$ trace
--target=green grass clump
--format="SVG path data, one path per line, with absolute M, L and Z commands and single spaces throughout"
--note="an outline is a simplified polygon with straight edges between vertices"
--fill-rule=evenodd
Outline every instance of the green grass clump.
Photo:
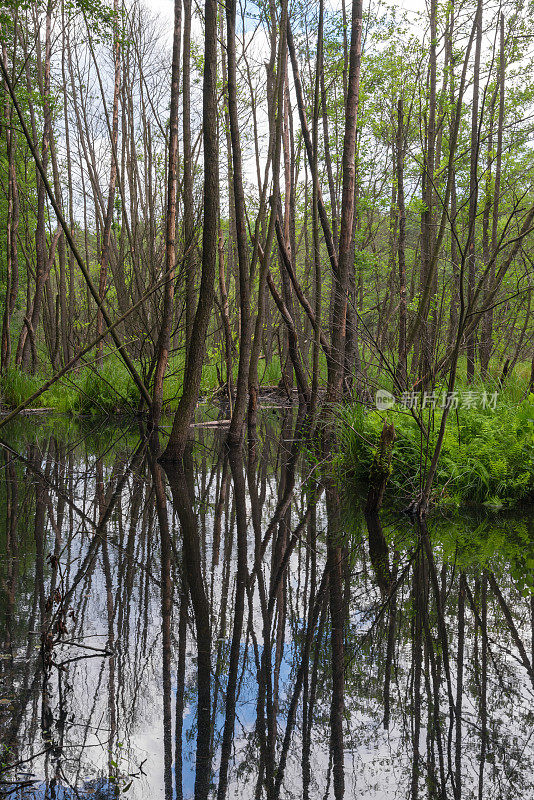
M 507 397 L 500 398 L 495 409 L 478 407 L 453 409 L 449 416 L 433 489 L 435 502 L 453 505 L 475 505 L 484 503 L 499 506 L 534 500 L 534 395 L 527 398 L 515 404 Z M 413 497 L 421 486 L 430 463 L 442 416 L 441 408 L 423 414 L 422 422 L 430 432 L 428 440 L 423 436 L 417 422 L 407 410 L 397 406 L 385 413 L 375 410 L 365 413 L 360 405 L 340 409 L 338 428 L 339 451 L 335 463 L 344 482 L 365 486 L 384 419 L 395 425 L 396 437 L 393 452 L 392 469 L 387 491 L 389 495 L 401 499 Z
M 30 404 L 30 408 L 39 407 L 76 415 L 104 416 L 116 413 L 136 411 L 139 400 L 139 392 L 130 374 L 120 360 L 115 357 L 108 357 L 100 369 L 91 364 L 84 365 L 80 370 L 69 373 L 43 393 Z M 24 402 L 44 384 L 48 377 L 39 374 L 31 375 L 16 368 L 9 368 L 0 378 L 0 395 L 2 405 L 13 409 Z
M 88 414 L 94 416 L 125 412 L 135 412 L 139 402 L 139 391 L 126 367 L 117 359 L 110 359 L 105 361 L 103 366 L 99 369 L 87 367 L 73 380 L 74 398 L 72 412 L 80 414 Z
M 0 381 L 0 396 L 2 405 L 15 408 L 23 402 L 31 395 L 38 390 L 43 381 L 38 375 L 31 375 L 23 371 L 16 367 L 9 367 L 3 374 Z

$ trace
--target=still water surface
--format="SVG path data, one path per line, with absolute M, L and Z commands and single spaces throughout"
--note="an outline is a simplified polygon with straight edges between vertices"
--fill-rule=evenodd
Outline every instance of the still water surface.
M 394 511 L 366 520 L 356 500 L 344 501 L 335 486 L 321 486 L 318 459 L 300 437 L 304 425 L 290 410 L 274 409 L 262 413 L 256 442 L 239 455 L 226 453 L 221 430 L 199 427 L 182 469 L 162 470 L 136 428 L 78 427 L 62 419 L 24 420 L 6 430 L 0 456 L 0 795 L 16 798 L 313 798 L 482 798 L 534 799 L 534 524 L 532 515 L 488 517 L 465 515 L 453 521 L 434 515 L 422 530 Z

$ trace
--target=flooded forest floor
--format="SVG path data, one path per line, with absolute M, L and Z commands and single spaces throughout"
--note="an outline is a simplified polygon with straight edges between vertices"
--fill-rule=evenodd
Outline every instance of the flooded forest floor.
M 227 452 L 222 428 L 198 423 L 182 468 L 162 468 L 136 426 L 73 423 L 65 417 L 22 417 L 4 429 L 0 457 L 0 795 L 16 798 L 213 798 L 444 798 L 530 798 L 534 796 L 534 525 L 532 513 L 433 515 L 421 526 L 391 508 L 372 518 L 363 515 L 363 497 L 344 497 L 337 483 L 322 479 L 321 461 L 303 436 L 302 421 L 292 408 L 262 408 L 256 437 L 240 454 Z

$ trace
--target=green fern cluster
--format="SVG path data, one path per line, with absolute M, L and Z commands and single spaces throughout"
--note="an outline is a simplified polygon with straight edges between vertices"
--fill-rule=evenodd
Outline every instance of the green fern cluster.
M 470 504 L 507 505 L 534 500 L 534 395 L 516 404 L 506 398 L 500 399 L 495 409 L 460 408 L 449 415 L 434 485 L 434 501 L 451 505 Z M 423 483 L 434 449 L 443 411 L 437 409 L 424 413 L 419 422 L 405 409 L 397 406 L 385 413 L 375 410 L 365 413 L 360 405 L 340 409 L 338 419 L 339 452 L 336 461 L 337 467 L 345 482 L 365 485 L 385 417 L 395 425 L 396 433 L 393 455 L 393 466 L 388 489 L 389 495 L 401 498 L 412 496 Z

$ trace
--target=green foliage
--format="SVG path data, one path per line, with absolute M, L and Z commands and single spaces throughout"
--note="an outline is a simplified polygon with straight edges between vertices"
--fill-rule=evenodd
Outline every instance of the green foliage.
M 459 505 L 485 504 L 493 508 L 534 499 L 534 395 L 516 404 L 504 396 L 500 398 L 495 410 L 478 408 L 461 408 L 449 414 L 434 486 L 434 500 L 440 504 Z M 428 440 L 410 411 L 396 407 L 387 412 L 388 421 L 394 423 L 397 437 L 394 445 L 392 471 L 388 488 L 389 495 L 401 499 L 413 496 L 423 481 L 435 446 L 442 413 L 441 409 L 436 409 L 432 419 L 422 418 L 423 425 L 431 427 Z M 338 472 L 348 484 L 366 484 L 385 413 L 375 410 L 364 413 L 362 407 L 353 405 L 339 410 L 338 435 L 339 451 L 335 461 Z
M 120 360 L 114 358 L 106 360 L 103 366 L 100 370 L 88 368 L 81 373 L 75 384 L 77 390 L 73 408 L 74 412 L 93 415 L 119 413 L 123 411 L 134 411 L 139 401 L 139 392 L 130 374 Z
M 18 367 L 9 367 L 2 376 L 0 382 L 0 395 L 1 403 L 6 406 L 15 408 L 23 402 L 36 391 L 43 382 L 39 376 L 33 376 L 20 370 Z
M 72 373 L 56 383 L 36 399 L 30 407 L 48 408 L 67 413 L 100 416 L 129 411 L 135 411 L 139 400 L 139 392 L 130 374 L 118 357 L 113 356 L 105 360 L 103 367 L 98 370 L 94 365 L 86 365 L 76 373 Z M 46 381 L 46 376 L 38 375 L 32 376 L 14 367 L 7 370 L 0 380 L 0 397 L 3 405 L 14 408 L 28 399 Z

